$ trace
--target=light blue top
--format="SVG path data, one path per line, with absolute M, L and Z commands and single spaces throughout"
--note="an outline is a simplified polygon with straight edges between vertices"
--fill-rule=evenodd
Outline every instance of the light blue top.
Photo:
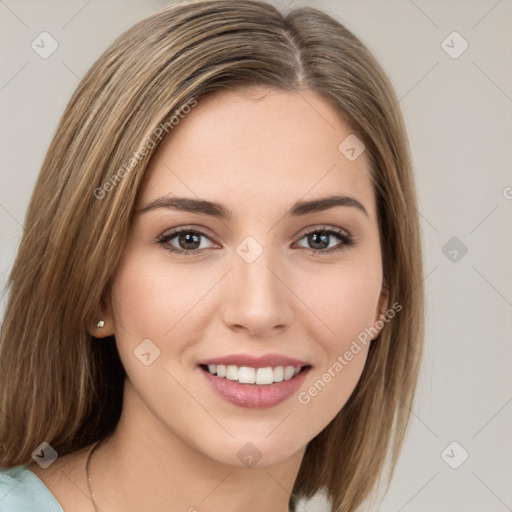
M 10 469 L 0 469 L 0 512 L 63 512 L 63 510 L 53 495 L 41 480 L 31 471 L 24 466 L 17 466 Z

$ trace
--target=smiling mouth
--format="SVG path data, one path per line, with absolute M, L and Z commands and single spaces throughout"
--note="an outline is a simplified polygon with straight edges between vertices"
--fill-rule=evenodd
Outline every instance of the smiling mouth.
M 287 366 L 283 366 L 256 368 L 247 366 L 225 365 L 212 364 L 208 365 L 204 364 L 199 364 L 201 369 L 219 378 L 234 381 L 244 384 L 269 385 L 293 379 L 297 375 L 306 369 L 310 368 L 310 364 L 301 367 Z

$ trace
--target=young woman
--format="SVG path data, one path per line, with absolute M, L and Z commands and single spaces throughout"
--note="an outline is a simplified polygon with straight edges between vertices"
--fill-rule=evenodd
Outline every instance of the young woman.
M 405 432 L 419 368 L 423 339 L 422 256 L 415 189 L 404 125 L 392 87 L 372 55 L 354 35 L 324 12 L 300 7 L 285 15 L 264 2 L 215 0 L 172 6 L 138 23 L 119 38 L 92 66 L 69 102 L 43 164 L 26 217 L 25 230 L 11 274 L 0 347 L 0 510 L 76 511 L 279 511 L 296 510 L 298 500 L 325 491 L 334 512 L 354 512 L 370 494 L 389 461 L 388 478 L 392 475 Z

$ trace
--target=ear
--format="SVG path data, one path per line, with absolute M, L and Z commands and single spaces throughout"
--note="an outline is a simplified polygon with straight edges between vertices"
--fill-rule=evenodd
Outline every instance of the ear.
M 115 331 L 114 328 L 114 318 L 113 318 L 111 305 L 109 299 L 103 299 L 102 304 L 95 318 L 93 318 L 88 328 L 89 334 L 96 338 L 104 338 L 113 335 Z
M 380 294 L 377 307 L 376 315 L 374 321 L 374 328 L 379 332 L 371 339 L 373 340 L 379 336 L 381 331 L 385 324 L 383 320 L 385 314 L 389 307 L 389 286 L 385 283 L 383 283 Z

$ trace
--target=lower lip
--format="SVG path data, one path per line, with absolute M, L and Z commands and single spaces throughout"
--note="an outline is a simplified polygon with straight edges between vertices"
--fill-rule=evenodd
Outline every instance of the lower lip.
M 216 392 L 223 398 L 233 404 L 241 407 L 250 408 L 262 408 L 274 406 L 284 401 L 299 389 L 303 382 L 306 375 L 311 367 L 304 368 L 300 373 L 288 380 L 268 385 L 244 384 L 213 375 L 203 368 L 199 367 L 200 371 L 204 374 L 209 383 Z

